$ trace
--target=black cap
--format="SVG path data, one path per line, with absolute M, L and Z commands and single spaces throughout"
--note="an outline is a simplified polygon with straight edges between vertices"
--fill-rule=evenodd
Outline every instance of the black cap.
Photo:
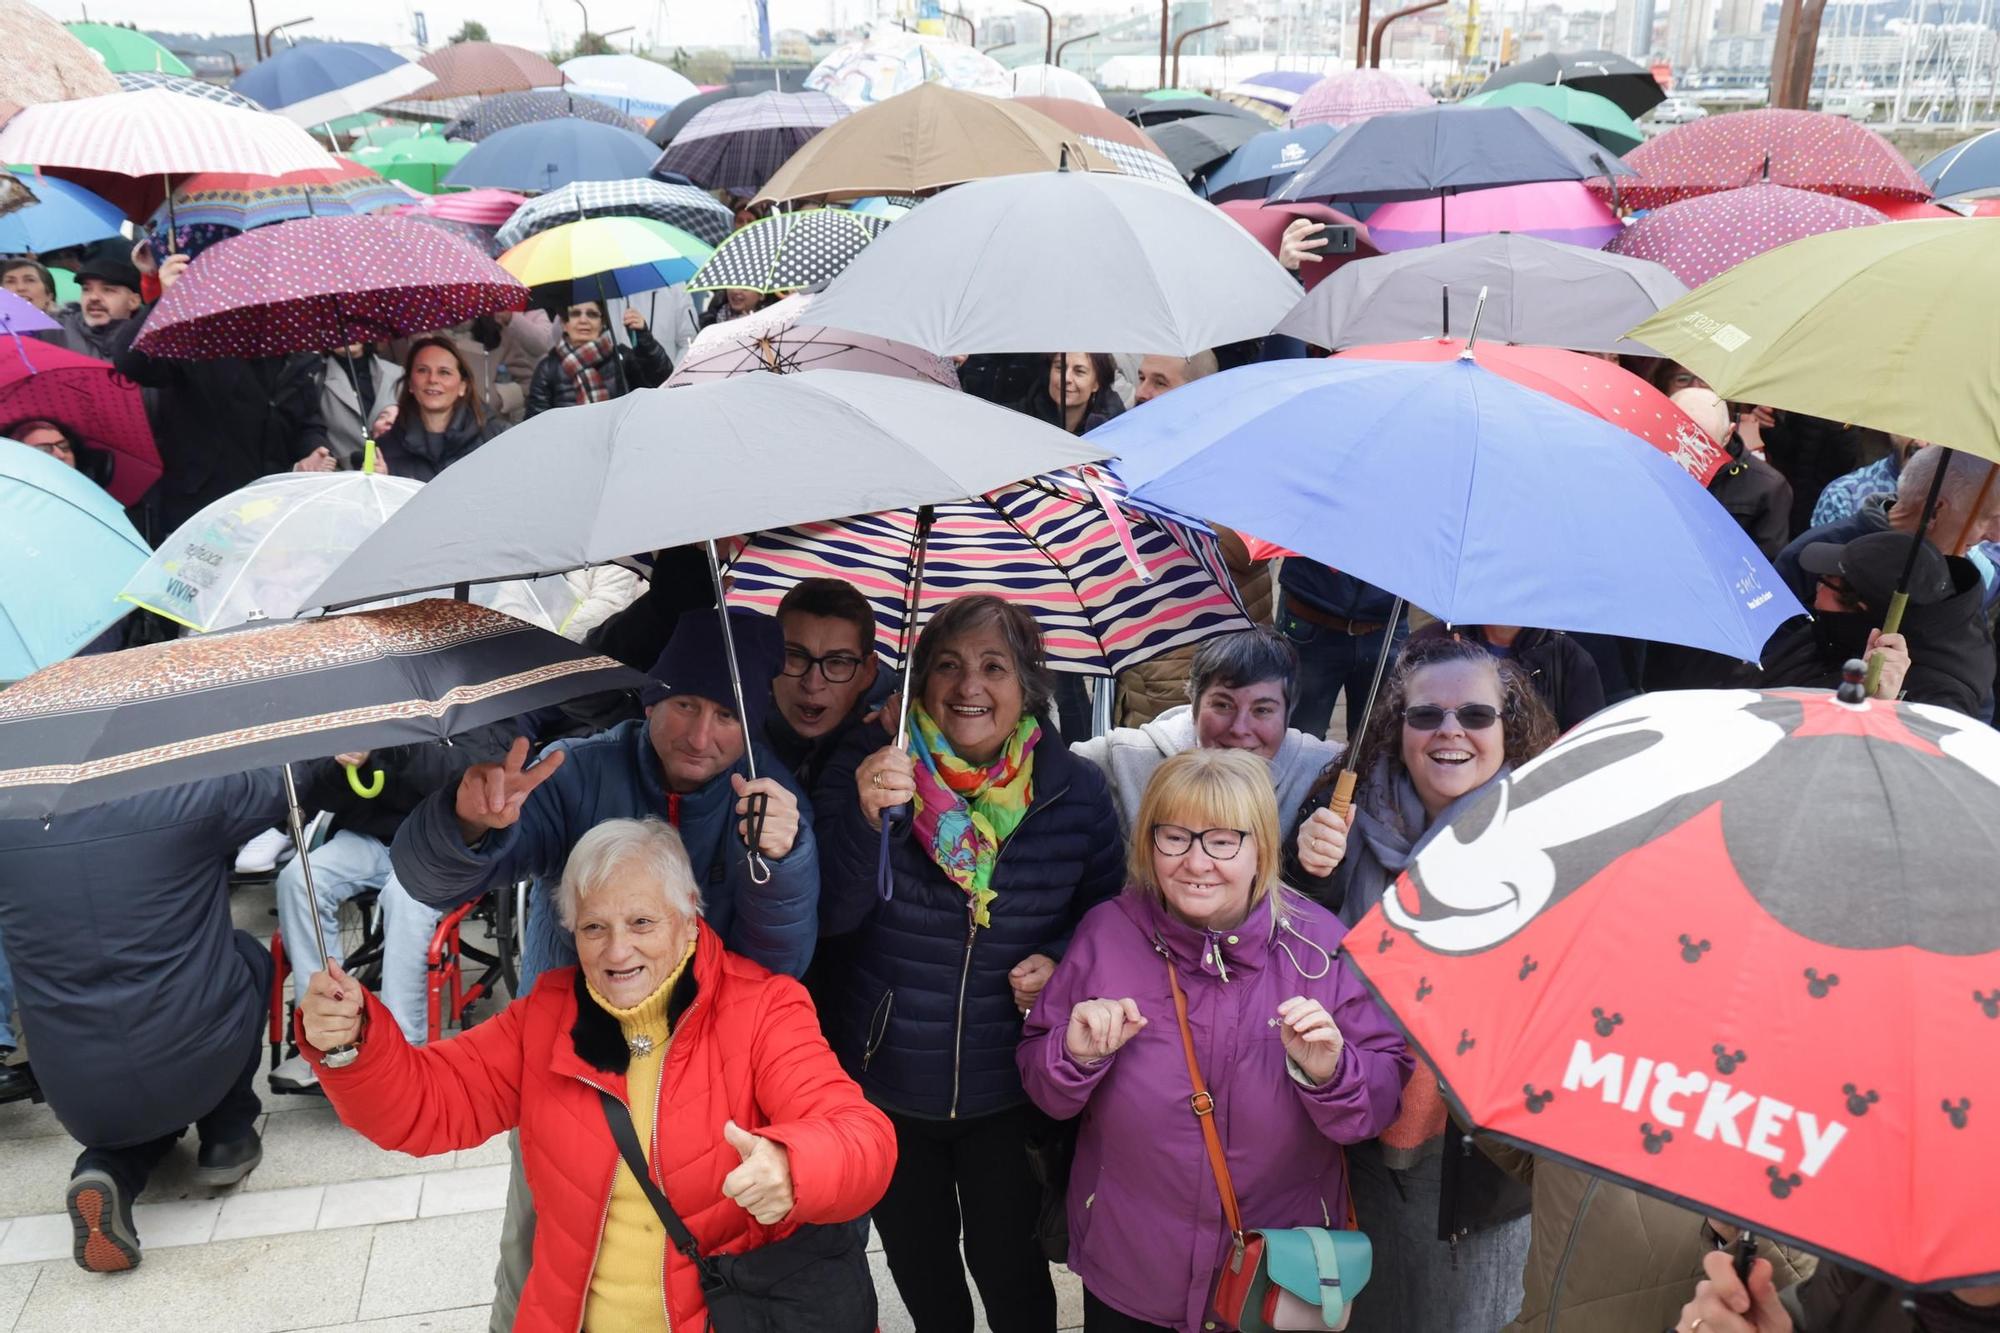
M 142 293 L 141 275 L 129 256 L 129 245 L 120 238 L 87 247 L 75 272 L 79 284 L 87 278 L 95 278 L 101 281 L 126 287 L 136 293 Z
M 1817 576 L 1840 576 L 1856 599 L 1873 610 L 1885 608 L 1901 577 L 1915 537 L 1889 530 L 1854 538 L 1845 544 L 1818 542 L 1807 545 L 1799 555 L 1800 568 Z M 1909 598 L 1911 605 L 1931 605 L 1946 600 L 1956 592 L 1956 585 L 1946 558 L 1926 540 L 1920 545 L 1910 581 Z

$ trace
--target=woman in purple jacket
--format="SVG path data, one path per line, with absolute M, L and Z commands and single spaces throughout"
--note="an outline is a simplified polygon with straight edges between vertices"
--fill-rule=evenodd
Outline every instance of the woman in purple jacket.
M 1333 956 L 1345 929 L 1335 917 L 1277 882 L 1282 849 L 1268 767 L 1246 752 L 1196 749 L 1161 764 L 1145 791 L 1132 834 L 1126 892 L 1088 912 L 1027 1021 L 1017 1059 L 1029 1096 L 1052 1117 L 1082 1117 L 1069 1194 L 1070 1266 L 1084 1280 L 1086 1333 L 1207 1328 L 1209 1294 L 1231 1243 L 1191 1098 L 1191 1086 L 1165 969 L 1172 966 L 1187 997 L 1190 1028 L 1246 1226 L 1345 1225 L 1347 1187 L 1341 1145 L 1373 1138 L 1393 1121 L 1413 1065 L 1404 1045 L 1356 977 Z

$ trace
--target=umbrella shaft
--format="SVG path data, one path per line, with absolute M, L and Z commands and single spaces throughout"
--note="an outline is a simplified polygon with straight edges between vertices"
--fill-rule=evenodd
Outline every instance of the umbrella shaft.
M 749 779 L 753 781 L 758 777 L 754 752 L 754 738 L 750 735 L 749 718 L 739 664 L 731 633 L 725 592 L 717 549 L 712 538 L 704 542 L 716 598 L 717 612 L 721 619 L 722 640 L 737 716 L 743 726 L 745 737 L 745 760 Z
M 1908 592 L 1921 546 L 1926 539 L 1947 472 L 1954 460 L 1954 451 L 1946 446 L 1938 462 L 1919 518 L 1917 530 L 1886 612 L 1882 630 L 1885 635 L 1899 632 L 1901 620 L 1908 601 Z M 1878 686 L 1884 663 L 1883 653 L 1879 649 L 1869 655 L 1865 686 L 1867 696 L 1872 698 Z
M 289 829 L 304 881 L 306 899 L 311 908 L 309 915 L 312 921 L 315 941 L 322 964 L 330 957 L 323 929 L 302 822 L 302 818 L 294 780 L 290 766 L 288 762 L 281 767 L 288 808 Z
M 1405 610 L 1405 599 L 1397 596 L 1383 631 L 1384 641 L 1379 652 L 1362 717 L 1364 730 L 1373 711 L 1396 640 L 1396 628 Z M 1330 804 L 1335 814 L 1345 819 L 1352 805 L 1352 796 L 1357 777 L 1356 765 L 1358 758 L 1360 737 L 1350 737 L 1344 762 Z

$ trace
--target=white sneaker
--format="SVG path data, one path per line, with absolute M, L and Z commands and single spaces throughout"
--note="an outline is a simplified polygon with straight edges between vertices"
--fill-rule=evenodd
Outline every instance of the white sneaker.
M 289 844 L 290 836 L 287 831 L 273 828 L 257 835 L 240 847 L 234 862 L 234 872 L 240 875 L 266 873 L 275 869 L 279 859 L 279 852 Z
M 269 1073 L 268 1080 L 274 1093 L 285 1094 L 322 1094 L 315 1068 L 301 1056 L 295 1055 L 286 1060 Z

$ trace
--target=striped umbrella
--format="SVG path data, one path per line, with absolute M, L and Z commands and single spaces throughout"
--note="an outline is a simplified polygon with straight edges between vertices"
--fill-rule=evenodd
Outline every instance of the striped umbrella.
M 878 649 L 893 662 L 937 609 L 961 596 L 992 594 L 1027 609 L 1041 627 L 1048 659 L 1057 669 L 1109 675 L 1208 637 L 1248 627 L 1213 532 L 1202 524 L 1133 501 L 1110 474 L 1088 465 L 1040 475 L 960 502 L 880 513 L 757 533 L 731 565 L 730 602 L 772 614 L 785 592 L 803 578 L 833 574 L 861 589 L 876 613 Z M 915 584 L 916 615 L 908 614 Z
M 494 42 L 467 42 L 450 44 L 424 56 L 417 62 L 432 73 L 436 82 L 417 91 L 412 100 L 439 100 L 561 86 L 565 80 L 560 69 L 546 58 L 523 47 Z
M 179 181 L 172 196 L 153 217 L 152 225 L 182 227 L 209 224 L 241 231 L 297 218 L 355 216 L 403 204 L 403 193 L 368 168 L 354 161 L 341 160 L 333 168 L 288 173 L 277 177 L 220 172 L 198 173 Z
M 519 125 L 564 118 L 583 119 L 640 133 L 638 123 L 619 111 L 592 98 L 558 90 L 529 90 L 484 97 L 446 127 L 444 134 L 448 139 L 478 142 L 499 131 Z
M 687 284 L 691 290 L 737 289 L 773 293 L 815 287 L 833 278 L 890 224 L 882 217 L 836 208 L 821 208 L 774 215 L 741 229 L 728 238 Z
M 563 306 L 573 301 L 625 297 L 686 281 L 714 252 L 702 241 L 669 225 L 648 218 L 598 217 L 567 223 L 533 235 L 500 255 L 500 266 L 533 289 L 537 301 Z
M 721 244 L 735 228 L 733 213 L 707 193 L 694 187 L 644 179 L 574 182 L 525 202 L 501 227 L 497 240 L 509 249 L 541 231 L 586 218 L 608 216 L 648 218 L 682 230 L 712 246 Z
M 404 212 L 411 214 L 423 214 L 456 222 L 496 229 L 506 223 L 529 201 L 527 196 L 495 188 L 479 188 L 431 196 L 405 205 Z
M 839 99 L 822 92 L 766 93 L 720 101 L 698 112 L 671 141 L 652 168 L 654 175 L 677 173 L 702 188 L 720 189 L 744 196 L 753 195 L 804 143 L 851 112 Z
M 138 91 L 155 88 L 182 95 L 249 110 L 260 111 L 265 109 L 254 100 L 225 86 L 190 77 L 160 72 L 142 70 L 119 73 L 115 77 L 119 88 L 124 91 Z

